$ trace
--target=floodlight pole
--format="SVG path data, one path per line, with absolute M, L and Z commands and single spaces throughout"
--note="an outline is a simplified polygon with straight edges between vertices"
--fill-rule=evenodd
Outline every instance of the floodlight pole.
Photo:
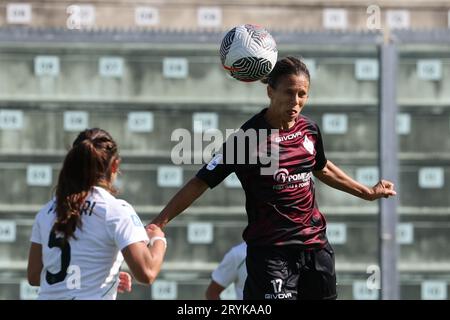
M 396 118 L 398 110 L 396 99 L 396 85 L 398 66 L 397 48 L 387 36 L 385 42 L 379 47 L 380 63 L 380 74 L 379 95 L 380 99 L 379 116 L 379 159 L 380 177 L 384 179 L 392 181 L 395 185 L 396 190 L 398 190 L 398 175 L 399 171 L 398 158 L 398 141 L 396 129 Z M 399 299 L 399 277 L 398 273 L 397 260 L 399 256 L 399 250 L 396 238 L 398 196 L 387 199 L 380 199 L 379 228 L 379 257 L 381 276 L 381 299 L 386 300 L 394 300 Z

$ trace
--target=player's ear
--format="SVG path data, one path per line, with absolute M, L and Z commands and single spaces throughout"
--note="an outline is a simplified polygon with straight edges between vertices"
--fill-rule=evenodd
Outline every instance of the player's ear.
M 269 85 L 267 85 L 267 95 L 271 100 L 273 96 L 273 88 Z
M 115 159 L 112 163 L 111 168 L 111 172 L 114 173 L 118 172 L 120 164 L 120 159 Z

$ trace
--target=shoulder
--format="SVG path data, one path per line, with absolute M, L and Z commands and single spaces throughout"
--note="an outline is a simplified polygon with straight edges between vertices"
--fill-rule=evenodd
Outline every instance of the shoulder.
M 53 219 L 56 205 L 55 197 L 49 201 L 40 209 L 36 215 L 36 220 L 42 220 L 47 218 L 52 219 Z
M 253 116 L 242 125 L 240 129 L 245 130 L 243 131 L 250 129 L 258 129 L 265 128 L 267 127 L 266 123 L 264 119 L 264 114 L 266 110 L 267 109 L 263 109 L 262 111 L 258 113 Z
M 233 247 L 229 252 L 237 258 L 241 258 L 246 256 L 246 254 L 247 246 L 245 242 L 243 242 Z
M 313 134 L 316 134 L 320 132 L 320 129 L 317 123 L 313 120 L 306 116 L 302 115 L 300 115 L 300 122 L 299 120 L 301 130 L 306 131 L 308 131 Z
M 303 125 L 313 127 L 318 128 L 318 124 L 313 120 L 310 118 L 306 116 L 301 114 L 300 117 L 300 119 L 303 124 Z
M 244 242 L 242 242 L 232 248 L 231 250 L 236 253 L 242 254 L 243 252 L 245 256 L 246 252 L 247 254 L 247 244 Z
M 123 212 L 127 214 L 136 214 L 135 210 L 134 209 L 131 204 L 130 204 L 126 201 L 122 199 L 115 199 L 114 208 Z
M 136 213 L 133 207 L 127 201 L 120 199 L 114 199 L 114 201 L 110 201 L 109 205 L 108 206 L 108 211 L 110 215 L 118 215 L 129 216 L 136 215 Z
M 104 213 L 106 216 L 106 218 L 110 218 L 120 216 L 128 216 L 134 214 L 136 214 L 133 208 L 126 200 L 118 199 L 104 189 L 99 187 L 94 187 L 94 191 L 92 195 L 92 200 L 97 202 L 99 208 L 102 207 L 104 208 Z
M 113 221 L 117 222 L 120 221 L 124 222 L 127 221 L 131 221 L 135 226 L 139 227 L 143 227 L 142 221 L 141 221 L 133 207 L 127 201 L 120 199 L 115 199 L 115 201 L 108 206 L 107 216 L 106 219 L 112 222 Z

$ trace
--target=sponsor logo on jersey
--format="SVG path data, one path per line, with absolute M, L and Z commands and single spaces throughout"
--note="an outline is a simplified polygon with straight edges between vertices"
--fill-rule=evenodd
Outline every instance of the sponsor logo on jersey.
M 217 165 L 221 163 L 222 161 L 223 156 L 222 154 L 218 154 L 214 156 L 208 164 L 206 168 L 206 169 L 210 171 L 215 169 Z
M 273 177 L 275 181 L 281 183 L 285 183 L 288 178 L 289 174 L 289 172 L 288 170 L 284 168 L 279 168 L 281 169 L 276 170 L 273 176 Z
M 267 293 L 269 294 L 265 294 L 265 299 L 273 300 L 280 299 L 287 299 L 292 298 L 292 293 Z
M 303 187 L 309 185 L 312 174 L 311 172 L 305 172 L 294 174 L 289 174 L 288 170 L 284 168 L 279 168 L 281 169 L 276 170 L 273 175 L 273 179 L 278 183 L 273 188 L 277 190 L 288 189 Z
M 280 183 L 293 182 L 297 182 L 299 181 L 304 182 L 309 181 L 312 175 L 311 172 L 305 172 L 294 174 L 289 174 L 288 170 L 284 168 L 280 168 L 274 173 L 273 177 L 275 181 Z
M 275 138 L 275 142 L 279 143 L 280 142 L 286 141 L 294 139 L 302 135 L 301 131 L 299 131 L 285 136 L 280 136 Z

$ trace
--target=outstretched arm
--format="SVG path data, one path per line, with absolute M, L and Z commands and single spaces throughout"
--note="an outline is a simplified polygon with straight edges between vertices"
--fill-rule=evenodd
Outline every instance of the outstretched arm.
M 166 206 L 161 212 L 151 223 L 155 224 L 162 228 L 171 220 L 181 213 L 195 201 L 199 197 L 205 192 L 208 186 L 204 181 L 196 177 L 194 177 L 180 190 L 177 193 L 169 202 Z
M 160 272 L 161 267 L 166 250 L 166 246 L 165 235 L 159 227 L 155 225 L 150 225 L 145 229 L 150 240 L 154 238 L 154 244 L 148 246 L 142 241 L 133 243 L 124 248 L 122 251 L 124 258 L 135 278 L 140 282 L 146 284 L 152 284 Z
M 338 167 L 328 160 L 325 166 L 322 170 L 312 172 L 318 179 L 328 185 L 334 188 L 348 193 L 363 199 L 371 201 L 384 197 L 387 198 L 396 195 L 396 191 L 394 189 L 394 185 L 392 182 L 385 180 L 380 180 L 374 187 L 368 187 L 356 181 L 350 177 Z

